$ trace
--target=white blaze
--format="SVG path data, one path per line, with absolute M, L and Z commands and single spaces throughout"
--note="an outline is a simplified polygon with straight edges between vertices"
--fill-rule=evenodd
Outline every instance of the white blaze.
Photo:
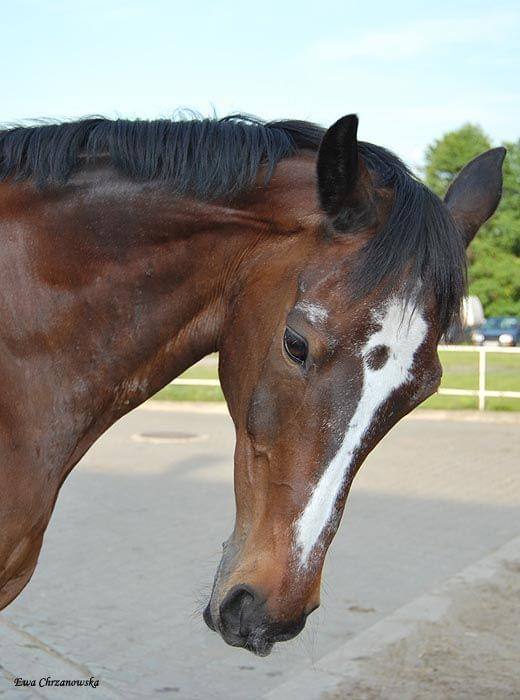
M 361 350 L 363 365 L 363 386 L 359 402 L 336 454 L 324 471 L 300 517 L 295 524 L 296 544 L 300 560 L 300 566 L 305 567 L 312 550 L 330 519 L 338 496 L 352 465 L 353 456 L 362 443 L 363 438 L 371 425 L 377 410 L 393 391 L 411 379 L 410 372 L 416 352 L 426 337 L 427 325 L 421 314 L 410 305 L 405 307 L 402 300 L 394 298 L 379 312 L 373 314 L 373 320 L 382 326 L 368 340 Z M 371 369 L 366 361 L 371 350 L 381 345 L 388 346 L 389 354 L 386 363 L 379 369 Z

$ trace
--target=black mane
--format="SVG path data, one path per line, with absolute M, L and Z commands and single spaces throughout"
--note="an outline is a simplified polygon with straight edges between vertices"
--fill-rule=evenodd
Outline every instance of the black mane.
M 266 122 L 245 115 L 234 115 L 221 119 L 207 119 L 138 121 L 91 118 L 69 123 L 12 128 L 0 132 L 0 181 L 11 177 L 16 180 L 32 179 L 39 188 L 64 184 L 82 162 L 108 156 L 119 173 L 141 180 L 165 181 L 177 194 L 190 194 L 201 199 L 231 199 L 254 185 L 261 165 L 266 165 L 266 184 L 279 160 L 305 149 L 318 151 L 325 129 L 309 122 L 293 120 Z M 400 159 L 382 147 L 360 141 L 360 154 L 378 184 L 393 189 L 394 203 L 387 225 L 363 249 L 356 277 L 356 292 L 363 294 L 385 282 L 391 284 L 406 278 L 405 292 L 410 293 L 422 282 L 423 294 L 433 293 L 437 300 L 442 330 L 458 319 L 465 286 L 465 254 L 461 236 L 444 204 L 410 172 Z
M 194 196 L 206 200 L 232 197 L 253 186 L 261 165 L 267 164 L 267 180 L 271 175 L 278 161 L 294 154 L 301 149 L 318 150 L 323 130 L 310 123 L 295 121 L 264 122 L 249 116 L 234 115 L 221 119 L 158 120 L 150 121 L 112 120 L 95 117 L 68 123 L 21 127 L 0 131 L 0 180 L 10 177 L 20 180 L 33 179 L 39 187 L 64 184 L 82 160 L 94 160 L 106 154 L 120 173 L 141 180 L 155 180 L 167 182 L 175 192 Z

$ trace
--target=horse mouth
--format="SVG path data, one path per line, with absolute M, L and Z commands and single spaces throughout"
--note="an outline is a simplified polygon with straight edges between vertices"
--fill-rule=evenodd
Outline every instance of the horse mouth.
M 268 637 L 263 629 L 253 630 L 247 637 L 241 637 L 225 631 L 220 631 L 220 635 L 225 642 L 229 645 L 236 648 L 241 648 L 252 653 L 257 656 L 262 657 L 268 656 L 271 652 L 275 643 L 279 640 L 274 640 Z
M 238 648 L 242 648 L 260 657 L 265 657 L 270 654 L 276 642 L 264 637 L 260 629 L 258 633 L 253 632 L 247 639 L 240 638 L 236 638 L 227 634 L 223 634 L 221 635 L 224 641 L 229 645 Z
M 271 652 L 274 646 L 274 642 L 268 642 L 258 646 L 252 644 L 248 644 L 243 647 L 255 655 L 260 657 L 264 657 L 268 656 Z
M 307 615 L 297 622 L 290 625 L 286 625 L 282 626 L 276 623 L 268 624 L 261 624 L 257 627 L 249 630 L 247 636 L 238 634 L 215 622 L 212 617 L 209 604 L 203 611 L 203 617 L 204 621 L 210 630 L 217 632 L 226 643 L 231 646 L 237 648 L 242 648 L 260 657 L 265 657 L 270 654 L 275 644 L 281 642 L 291 640 L 301 632 L 305 625 Z

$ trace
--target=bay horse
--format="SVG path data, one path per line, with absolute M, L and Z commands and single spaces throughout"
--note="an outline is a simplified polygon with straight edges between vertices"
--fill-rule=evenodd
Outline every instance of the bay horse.
M 437 389 L 441 375 L 436 344 L 458 315 L 465 287 L 465 246 L 494 211 L 501 196 L 503 148 L 492 149 L 469 163 L 451 185 L 443 202 L 414 177 L 399 159 L 384 148 L 357 140 L 357 116 L 344 116 L 327 130 L 304 121 L 264 122 L 236 114 L 224 119 L 133 121 L 92 118 L 71 123 L 19 127 L 0 133 L 0 610 L 14 600 L 31 578 L 61 484 L 89 447 L 111 425 L 205 355 L 218 350 L 220 380 L 236 430 L 235 471 L 236 522 L 225 545 L 204 619 L 228 643 L 265 656 L 276 642 L 295 637 L 319 602 L 320 578 L 326 552 L 338 526 L 352 480 L 367 454 L 397 421 Z

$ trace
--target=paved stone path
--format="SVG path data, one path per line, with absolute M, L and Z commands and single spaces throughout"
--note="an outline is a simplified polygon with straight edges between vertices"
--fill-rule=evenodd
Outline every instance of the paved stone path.
M 227 700 L 257 698 L 308 668 L 346 641 L 520 533 L 520 424 L 406 419 L 391 432 L 369 458 L 357 478 L 343 522 L 327 559 L 321 609 L 310 617 L 306 631 L 296 640 L 280 646 L 265 660 L 227 646 L 203 625 L 200 612 L 208 593 L 223 539 L 231 532 L 233 519 L 232 456 L 234 437 L 230 420 L 226 415 L 137 410 L 113 427 L 92 449 L 68 479 L 62 490 L 35 576 L 26 591 L 0 617 L 0 698 L 169 698 Z M 101 680 L 100 688 L 14 688 L 13 677 L 87 679 L 92 675 Z M 175 429 L 208 436 L 196 442 L 169 444 L 138 442 L 132 437 L 139 433 Z

